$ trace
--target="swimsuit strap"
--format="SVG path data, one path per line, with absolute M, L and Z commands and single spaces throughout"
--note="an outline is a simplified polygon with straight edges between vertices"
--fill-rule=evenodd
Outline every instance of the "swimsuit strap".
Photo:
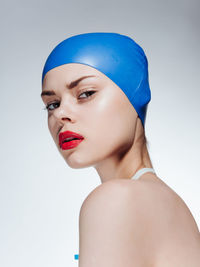
M 139 170 L 135 173 L 135 175 L 130 179 L 135 179 L 136 180 L 137 179 L 142 175 L 147 172 L 150 172 L 155 173 L 155 170 L 152 168 L 143 168 Z

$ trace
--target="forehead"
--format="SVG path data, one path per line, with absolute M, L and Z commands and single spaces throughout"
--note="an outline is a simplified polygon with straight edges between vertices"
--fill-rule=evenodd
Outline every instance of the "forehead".
M 100 79 L 105 80 L 105 79 L 110 80 L 106 75 L 94 68 L 90 66 L 82 64 L 74 63 L 68 63 L 70 64 L 65 64 L 52 69 L 46 73 L 45 78 L 44 76 L 43 84 L 42 88 L 44 89 L 45 87 L 49 85 L 54 86 L 55 83 L 61 82 L 70 83 L 70 82 L 79 78 L 82 76 L 94 75 Z

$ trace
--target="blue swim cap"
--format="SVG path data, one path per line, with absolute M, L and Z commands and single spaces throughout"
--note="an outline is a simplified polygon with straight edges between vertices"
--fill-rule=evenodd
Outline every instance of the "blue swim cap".
M 148 79 L 148 62 L 145 54 L 143 50 L 134 40 L 127 36 L 116 33 L 102 32 L 96 32 L 92 33 L 86 33 L 73 36 L 66 39 L 57 45 L 49 55 L 44 66 L 42 77 L 42 83 L 46 73 L 50 70 L 64 64 L 73 63 L 77 63 L 91 66 L 104 74 L 120 87 L 127 97 L 135 109 L 144 127 L 146 115 L 147 106 L 151 98 L 151 94 Z

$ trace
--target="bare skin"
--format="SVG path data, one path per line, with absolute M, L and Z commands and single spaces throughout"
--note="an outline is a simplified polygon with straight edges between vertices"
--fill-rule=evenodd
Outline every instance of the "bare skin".
M 153 168 L 144 139 L 144 130 L 141 122 L 135 110 L 122 90 L 106 76 L 95 69 L 88 66 L 73 63 L 60 66 L 51 70 L 45 75 L 42 91 L 54 90 L 55 95 L 43 96 L 44 103 L 49 105 L 48 116 L 48 128 L 59 151 L 68 165 L 73 168 L 82 168 L 94 166 L 101 180 L 101 185 L 91 192 L 82 205 L 80 215 L 80 240 L 79 267 L 86 267 L 112 266 L 105 262 L 85 263 L 91 250 L 98 246 L 95 238 L 95 231 L 92 237 L 92 248 L 86 247 L 91 231 L 87 226 L 100 212 L 104 216 L 104 207 L 99 199 L 106 199 L 109 204 L 113 198 L 119 199 L 123 187 L 127 193 L 122 199 L 127 199 L 130 210 L 127 214 L 127 221 L 135 221 L 133 215 L 138 207 L 145 215 L 141 217 L 140 225 L 135 224 L 135 229 L 151 229 L 151 237 L 148 244 L 149 248 L 145 261 L 144 257 L 137 253 L 134 258 L 136 265 L 127 262 L 125 266 L 150 267 L 200 267 L 200 235 L 195 220 L 183 200 L 158 177 L 154 174 L 148 173 L 141 176 L 137 181 L 131 180 L 136 171 L 144 167 Z M 58 137 L 59 133 L 68 130 L 81 134 L 85 139 L 76 147 L 69 150 L 62 150 L 59 146 Z M 135 241 L 133 249 L 143 251 L 143 242 L 148 234 L 145 230 L 141 234 L 139 240 L 130 240 L 126 247 L 120 247 L 120 254 L 125 255 L 127 247 L 131 247 Z M 83 80 L 72 89 L 67 88 L 71 82 L 84 76 L 95 76 Z M 87 90 L 94 91 L 88 98 L 84 92 Z M 104 238 L 98 243 L 99 247 L 104 246 Z M 138 194 L 143 196 L 142 201 L 137 198 Z M 101 226 L 102 236 L 106 230 Z M 98 250 L 94 252 L 99 258 Z M 117 267 L 121 267 L 122 265 L 113 264 Z M 156 212 L 156 216 L 150 216 Z M 95 227 L 94 222 L 91 227 Z
M 115 266 L 142 267 L 198 267 L 200 262 L 200 234 L 194 218 L 186 205 L 180 197 L 161 180 L 152 173 L 146 173 L 137 180 L 121 179 L 111 180 L 99 186 L 89 194 L 82 206 L 80 216 L 80 249 L 79 256 L 81 260 L 79 267 L 85 267 Z M 117 230 L 120 234 L 119 239 L 117 234 L 112 235 L 113 229 L 116 234 Z M 109 237 L 112 241 L 112 250 L 110 247 Z M 109 251 L 108 255 L 104 249 L 104 247 Z M 91 254 L 94 258 L 88 259 Z M 123 236 L 129 236 L 123 239 Z M 120 227 L 124 224 L 124 228 Z

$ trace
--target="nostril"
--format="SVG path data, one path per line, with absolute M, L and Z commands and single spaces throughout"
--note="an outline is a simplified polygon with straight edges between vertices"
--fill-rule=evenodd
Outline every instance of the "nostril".
M 63 117 L 62 120 L 67 120 L 71 121 L 71 119 L 67 117 Z

